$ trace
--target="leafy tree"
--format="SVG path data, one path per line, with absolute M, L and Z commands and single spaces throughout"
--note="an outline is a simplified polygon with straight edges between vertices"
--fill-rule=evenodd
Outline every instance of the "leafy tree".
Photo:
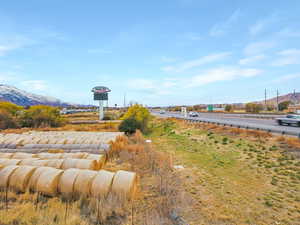
M 142 105 L 136 104 L 132 106 L 131 106 L 121 119 L 125 120 L 130 118 L 136 120 L 140 125 L 140 129 L 142 132 L 146 132 L 148 128 L 148 123 L 151 117 L 151 115 L 147 108 L 143 107 Z M 132 121 L 131 122 L 132 124 Z
M 63 118 L 61 116 L 58 108 L 54 107 L 41 105 L 36 105 L 38 106 L 32 106 L 27 110 L 23 113 L 20 119 L 21 126 L 26 127 L 45 127 L 49 126 L 52 127 L 56 127 L 61 126 L 64 122 Z
M 279 112 L 280 111 L 282 111 L 288 109 L 288 107 L 291 103 L 291 101 L 282 101 L 284 102 L 280 102 L 278 105 Z
M 263 108 L 264 107 L 260 104 L 252 103 L 247 103 L 246 106 L 246 112 L 253 113 L 259 113 Z
M 136 130 L 141 129 L 141 123 L 134 118 L 130 118 L 123 120 L 120 125 L 119 128 L 119 129 L 121 132 L 125 132 L 125 134 L 132 134 L 136 132 Z
M 267 111 L 271 111 L 275 110 L 275 109 L 274 105 L 267 105 Z
M 232 112 L 233 110 L 233 106 L 231 105 L 226 105 L 225 107 L 225 111 L 228 112 Z
M 24 108 L 15 104 L 8 102 L 0 102 L 0 110 L 5 111 L 6 111 L 13 116 L 16 116 L 18 113 L 19 112 L 24 109 Z
M 17 128 L 18 126 L 17 122 L 16 121 L 12 115 L 11 113 L 10 113 L 6 110 L 0 110 L 0 130 L 4 129 L 13 128 Z

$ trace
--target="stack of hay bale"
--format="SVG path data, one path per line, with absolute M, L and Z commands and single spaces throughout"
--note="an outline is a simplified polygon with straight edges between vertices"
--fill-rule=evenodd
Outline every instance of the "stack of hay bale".
M 66 169 L 73 168 L 95 170 L 100 170 L 104 165 L 106 161 L 106 156 L 102 155 L 83 153 L 44 153 L 34 154 L 19 152 L 14 153 L 0 153 L 0 165 L 4 166 L 13 165 L 39 166 L 43 166 L 52 167 L 58 169 Z
M 122 135 L 122 132 L 78 132 L 66 131 L 62 132 L 56 131 L 42 132 L 33 131 L 20 134 L 0 134 L 0 148 L 16 148 L 22 146 L 40 148 L 42 147 L 47 148 L 55 148 L 58 146 L 65 147 L 69 145 L 75 145 L 71 147 L 76 149 L 85 148 L 97 148 L 101 147 L 101 144 L 107 144 L 111 141 L 115 139 L 118 135 Z
M 5 190 L 11 190 L 19 192 L 24 192 L 28 190 L 40 193 L 49 196 L 55 196 L 60 195 L 67 197 L 83 196 L 88 197 L 101 198 L 105 197 L 110 193 L 127 198 L 132 198 L 135 193 L 137 185 L 137 178 L 135 173 L 121 170 L 115 173 L 103 170 L 97 171 L 72 168 L 65 170 L 48 167 L 28 166 L 21 166 L 11 165 L 0 168 L 0 189 Z

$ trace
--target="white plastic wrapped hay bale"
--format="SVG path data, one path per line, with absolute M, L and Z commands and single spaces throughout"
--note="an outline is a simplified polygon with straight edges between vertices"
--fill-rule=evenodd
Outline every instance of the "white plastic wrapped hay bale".
M 17 191 L 25 192 L 27 189 L 28 184 L 30 179 L 32 175 L 36 169 L 36 167 L 28 166 L 19 166 L 14 172 L 11 176 L 9 180 L 9 188 L 14 190 Z
M 112 188 L 112 192 L 120 196 L 128 198 L 132 198 L 134 195 L 136 190 L 137 182 L 137 178 L 136 173 L 121 170 L 117 172 L 116 173 L 113 180 Z
M 98 164 L 97 160 L 81 159 L 79 159 L 77 163 L 75 168 L 81 169 L 94 170 L 98 170 Z
M 64 172 L 60 178 L 59 184 L 58 185 L 58 189 L 60 193 L 64 196 L 68 196 L 69 197 L 73 195 L 74 191 L 74 187 L 75 181 L 78 175 L 79 175 L 80 169 L 71 168 L 64 171 Z
M 75 181 L 74 186 L 74 193 L 85 196 L 90 196 L 91 186 L 93 180 L 97 174 L 97 172 L 96 171 L 88 170 L 80 170 L 80 171 Z
M 32 166 L 33 162 L 39 160 L 36 158 L 30 158 L 28 159 L 22 159 L 19 164 L 21 166 L 26 166 L 24 165 L 31 166 Z
M 80 152 L 76 153 L 63 153 L 62 158 L 69 159 L 81 159 L 85 157 L 86 153 L 83 153 Z
M 0 158 L 5 159 L 6 158 L 7 159 L 11 159 L 13 155 L 13 153 L 0 153 Z
M 51 167 L 58 169 L 61 169 L 64 161 L 64 159 L 56 159 L 52 160 L 47 160 L 48 162 L 46 165 L 46 166 Z
M 62 169 L 67 170 L 65 169 L 76 168 L 76 164 L 78 163 L 78 159 L 65 159 L 62 166 Z
M 60 178 L 63 173 L 63 170 L 56 169 L 54 168 L 49 167 L 43 171 L 42 172 L 40 175 L 36 184 L 36 191 L 37 191 L 45 195 L 52 196 L 56 196 L 58 192 L 58 183 Z
M 4 166 L 17 165 L 19 164 L 21 160 L 15 159 L 0 159 L 0 165 Z
M 37 157 L 43 160 L 44 159 L 61 159 L 62 157 L 62 153 L 40 153 L 36 155 Z
M 32 175 L 29 181 L 29 183 L 28 188 L 32 191 L 36 191 L 36 188 L 37 182 L 41 174 L 49 168 L 47 167 L 37 167 L 37 168 Z
M 0 171 L 0 189 L 6 189 L 8 187 L 9 181 L 9 180 L 11 176 L 18 167 L 19 166 L 9 166 L 2 168 Z
M 12 155 L 12 159 L 21 159 L 34 158 L 35 156 L 34 154 L 19 152 L 17 152 Z
M 32 166 L 39 166 L 37 167 L 43 166 L 47 166 L 47 165 L 49 161 L 50 160 L 37 160 L 32 162 Z
M 92 182 L 91 189 L 91 195 L 98 198 L 107 196 L 111 188 L 112 183 L 115 173 L 103 170 L 100 170 L 95 177 Z

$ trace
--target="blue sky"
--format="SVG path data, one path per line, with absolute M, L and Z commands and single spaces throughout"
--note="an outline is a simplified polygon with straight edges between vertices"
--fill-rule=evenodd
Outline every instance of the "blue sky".
M 0 8 L 0 83 L 10 84 L 22 89 L 36 93 L 53 96 L 69 102 L 88 104 L 93 103 L 90 90 L 98 84 L 111 87 L 110 104 L 123 104 L 123 96 L 126 92 L 127 99 L 150 105 L 164 105 L 210 103 L 242 102 L 263 99 L 265 87 L 269 97 L 275 96 L 277 88 L 281 94 L 300 89 L 300 0 L 278 1 L 270 0 L 258 1 L 184 0 L 120 1 L 112 0 L 108 1 L 34 0 L 18 1 L 2 1 Z

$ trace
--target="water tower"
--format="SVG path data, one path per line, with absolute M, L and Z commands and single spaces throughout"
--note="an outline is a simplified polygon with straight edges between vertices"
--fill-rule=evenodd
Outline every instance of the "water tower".
M 103 107 L 104 105 L 104 101 L 108 101 L 108 92 L 112 92 L 111 91 L 109 88 L 102 86 L 97 86 L 93 88 L 92 91 L 94 94 L 94 99 L 95 101 L 99 101 L 99 120 L 102 120 L 104 117 L 104 111 Z

